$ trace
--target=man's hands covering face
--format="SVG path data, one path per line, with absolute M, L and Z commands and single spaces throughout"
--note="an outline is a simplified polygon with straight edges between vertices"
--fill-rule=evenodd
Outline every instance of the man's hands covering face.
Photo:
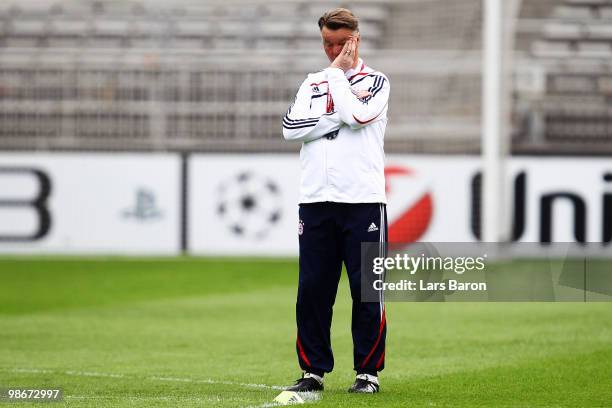
M 345 72 L 352 68 L 357 62 L 358 58 L 358 49 L 357 40 L 355 37 L 351 37 L 345 44 L 340 54 L 336 58 L 331 65 L 331 67 L 340 68 Z

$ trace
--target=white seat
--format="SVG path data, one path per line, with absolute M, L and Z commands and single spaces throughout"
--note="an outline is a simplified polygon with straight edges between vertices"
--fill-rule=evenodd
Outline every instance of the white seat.
M 95 21 L 94 26 L 95 34 L 100 36 L 123 37 L 128 35 L 129 27 L 129 22 L 125 20 L 105 20 L 100 19 L 100 20 Z
M 129 44 L 131 48 L 157 48 L 161 46 L 162 46 L 162 42 L 160 40 L 153 38 L 130 38 L 129 40 Z
M 564 19 L 586 20 L 594 18 L 590 8 L 588 7 L 579 7 L 563 6 L 559 6 L 554 9 L 553 13 L 553 17 Z
M 224 21 L 220 23 L 215 31 L 215 35 L 223 36 L 238 37 L 249 37 L 253 36 L 248 32 L 248 26 L 247 22 L 243 21 Z
M 14 6 L 18 6 L 21 14 L 33 16 L 41 16 L 49 13 L 52 7 L 58 3 L 57 1 L 43 1 L 37 0 L 39 1 L 18 2 L 20 1 L 5 1 L 8 7 Z
M 585 31 L 580 24 L 553 22 L 545 25 L 543 31 L 546 38 L 551 39 L 579 39 L 585 37 Z
M 189 38 L 173 38 L 169 44 L 173 49 L 198 49 L 202 48 L 203 44 L 203 40 L 199 39 Z
M 287 38 L 258 38 L 255 44 L 256 48 L 262 50 L 275 50 L 282 49 L 288 46 L 290 40 Z
M 604 20 L 612 20 L 612 6 L 608 7 L 601 7 L 599 8 L 600 18 Z
M 12 28 L 11 32 L 15 35 L 34 36 L 39 36 L 45 34 L 47 29 L 47 25 L 45 21 L 39 20 L 15 20 L 12 24 Z
M 50 48 L 66 48 L 79 47 L 84 45 L 84 40 L 82 37 L 70 36 L 64 37 L 50 37 L 46 39 L 46 42 Z
M 317 25 L 310 22 L 302 22 L 296 25 L 296 35 L 307 38 L 315 38 L 321 41 L 321 34 L 319 29 Z
M 360 16 L 360 20 L 382 22 L 386 21 L 389 17 L 389 11 L 387 7 L 383 4 L 362 4 L 358 3 L 351 6 L 351 10 L 353 11 L 355 15 Z
M 382 37 L 382 32 L 380 26 L 377 24 L 365 22 L 361 23 L 360 24 L 360 32 L 364 38 L 376 39 Z
M 193 37 L 203 37 L 208 36 L 212 34 L 211 24 L 207 22 L 201 21 L 178 21 L 176 25 L 176 33 L 178 36 Z
M 257 34 L 264 37 L 286 37 L 293 36 L 296 30 L 295 23 L 291 21 L 278 21 L 274 22 L 262 22 L 257 25 Z
M 215 38 L 213 42 L 213 47 L 216 49 L 244 49 L 248 47 L 246 43 L 243 39 L 235 38 Z
M 96 49 L 97 48 L 106 49 L 110 49 L 119 48 L 123 45 L 121 38 L 111 37 L 89 37 L 84 45 L 87 45 L 88 48 Z
M 322 42 L 320 38 L 300 38 L 295 40 L 295 49 L 298 50 L 313 50 L 322 49 Z
M 585 57 L 596 58 L 605 58 L 612 57 L 612 49 L 608 43 L 584 42 L 578 43 L 578 52 L 579 56 Z
M 285 19 L 292 19 L 297 17 L 300 13 L 299 3 L 289 2 L 284 2 L 282 3 L 269 3 L 260 5 L 257 7 L 257 11 L 260 16 L 264 18 L 268 17 L 273 16 L 278 20 Z
M 150 21 L 143 21 L 145 20 L 132 23 L 132 31 L 136 37 L 152 37 L 160 36 L 166 33 L 169 28 L 168 23 L 164 22 Z
M 588 92 L 595 92 L 597 87 L 596 81 L 596 77 L 591 76 L 561 75 L 555 75 L 550 77 L 549 78 L 549 91 L 556 92 L 577 92 L 581 93 Z
M 597 85 L 598 83 L 598 90 L 601 92 L 605 94 L 612 95 L 612 77 L 605 76 L 601 76 L 603 77 L 598 78 Z M 609 112 L 612 114 L 612 111 Z
M 7 37 L 5 41 L 6 47 L 23 48 L 33 48 L 38 47 L 39 43 L 38 39 L 30 37 Z
M 586 27 L 590 38 L 595 39 L 608 40 L 612 40 L 612 24 L 590 24 Z
M 90 26 L 88 22 L 80 20 L 65 20 L 57 19 L 52 22 L 53 31 L 55 35 L 68 36 L 83 36 L 88 34 Z
M 568 4 L 581 5 L 588 5 L 586 6 L 595 5 L 603 5 L 610 4 L 612 3 L 608 0 L 568 0 L 564 1 Z
M 557 42 L 537 41 L 532 44 L 531 51 L 535 56 L 542 57 L 552 57 L 563 58 L 570 57 L 574 55 L 569 43 L 563 42 Z

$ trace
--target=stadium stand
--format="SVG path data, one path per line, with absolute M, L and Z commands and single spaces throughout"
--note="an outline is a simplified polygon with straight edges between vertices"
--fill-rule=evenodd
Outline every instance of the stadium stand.
M 315 20 L 325 10 L 338 4 L 331 2 L 297 0 L 265 2 L 261 1 L 121 1 L 31 0 L 0 3 L 0 149 L 281 151 L 298 147 L 280 141 L 280 120 L 305 74 L 326 65 Z M 354 0 L 343 2 L 361 17 L 363 57 L 390 76 L 393 87 L 387 142 L 387 152 L 476 153 L 480 147 L 481 0 Z M 513 96 L 513 149 L 517 152 L 610 152 L 611 124 L 612 1 L 604 0 L 523 0 L 514 40 L 517 71 Z
M 541 72 L 543 87 L 537 94 L 526 97 L 517 91 L 517 98 L 526 104 L 522 110 L 524 128 L 515 129 L 517 138 L 515 143 L 530 145 L 532 151 L 570 153 L 579 153 L 585 151 L 592 153 L 610 153 L 612 142 L 612 102 L 609 84 L 612 77 L 612 15 L 606 12 L 612 8 L 612 2 L 605 0 L 567 0 L 552 7 L 538 34 L 527 51 L 529 63 Z

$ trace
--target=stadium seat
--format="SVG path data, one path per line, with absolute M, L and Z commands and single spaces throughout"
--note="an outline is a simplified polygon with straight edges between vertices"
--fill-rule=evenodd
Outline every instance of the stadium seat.
M 206 21 L 176 21 L 174 28 L 174 34 L 179 37 L 201 38 L 211 36 L 213 32 L 213 27 L 211 23 Z
M 284 38 L 293 37 L 296 31 L 296 26 L 295 22 L 291 21 L 266 21 L 264 22 L 258 22 L 256 29 L 256 35 L 264 37 Z
M 275 38 L 263 38 L 259 37 L 255 43 L 255 48 L 262 51 L 273 50 L 283 49 L 288 46 L 291 40 L 286 39 L 281 37 Z
M 222 23 L 216 26 L 215 36 L 224 37 L 236 37 L 249 38 L 253 35 L 250 31 L 251 25 L 247 22 L 239 20 L 227 20 Z
M 389 9 L 387 5 L 383 3 L 369 3 L 371 4 L 363 3 L 356 3 L 351 5 L 351 9 L 356 15 L 361 16 L 362 21 L 369 22 L 384 24 L 389 17 Z
M 612 49 L 609 43 L 601 43 L 593 42 L 587 41 L 589 42 L 582 42 L 578 43 L 578 56 L 588 58 L 600 58 L 605 59 L 612 58 Z
M 586 30 L 579 24 L 571 24 L 555 22 L 544 25 L 544 34 L 545 38 L 553 40 L 557 39 L 572 40 L 578 40 L 582 38 L 586 37 Z
M 11 26 L 10 34 L 12 35 L 22 37 L 20 36 L 35 37 L 44 36 L 47 31 L 47 23 L 43 20 L 16 20 L 12 22 Z
M 597 82 L 597 77 L 594 75 L 571 75 L 562 74 L 558 75 L 552 75 L 549 77 L 550 81 L 550 91 L 563 93 L 565 92 L 583 94 L 592 94 L 598 91 Z
M 589 38 L 595 40 L 612 41 L 612 23 L 606 23 L 604 24 L 591 24 L 586 27 L 588 34 Z
M 129 34 L 129 22 L 125 20 L 105 20 L 96 20 L 93 26 L 93 35 L 103 37 L 126 38 Z
M 607 7 L 603 7 L 599 8 L 599 13 L 600 19 L 607 20 L 612 20 L 612 5 L 611 5 Z
M 572 56 L 576 53 L 572 49 L 571 44 L 567 42 L 557 42 L 536 41 L 532 45 L 531 51 L 535 57 L 546 57 L 567 58 Z
M 576 20 L 588 20 L 593 18 L 592 9 L 589 7 L 577 7 L 563 6 L 559 6 L 554 9 L 553 17 L 561 19 Z
M 572 5 L 587 6 L 608 5 L 611 3 L 607 0 L 565 0 L 566 3 Z
M 67 37 L 79 37 L 89 35 L 92 28 L 89 22 L 80 20 L 70 20 L 56 19 L 52 21 L 53 33 L 54 36 Z
M 598 79 L 597 83 L 598 87 L 598 91 L 602 94 L 608 96 L 612 96 L 612 75 L 607 75 L 609 76 L 602 76 Z

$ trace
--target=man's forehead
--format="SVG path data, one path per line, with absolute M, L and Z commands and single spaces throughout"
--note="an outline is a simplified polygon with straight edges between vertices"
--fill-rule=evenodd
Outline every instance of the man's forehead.
M 321 34 L 324 40 L 329 41 L 336 41 L 340 42 L 342 41 L 346 41 L 350 38 L 356 36 L 357 33 L 346 28 L 342 28 L 335 30 L 331 30 L 326 27 L 322 27 Z

